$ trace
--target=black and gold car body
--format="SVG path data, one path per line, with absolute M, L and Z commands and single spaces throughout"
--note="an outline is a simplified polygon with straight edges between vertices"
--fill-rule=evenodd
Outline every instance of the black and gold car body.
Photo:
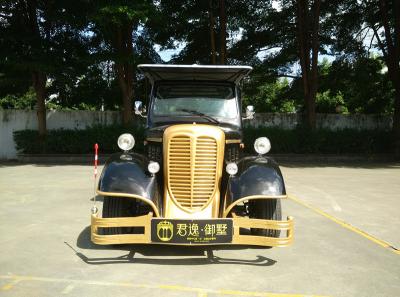
M 206 66 L 140 65 L 139 67 L 150 80 L 153 86 L 150 98 L 145 142 L 146 146 L 146 155 L 127 152 L 115 154 L 106 162 L 98 183 L 97 194 L 107 200 L 107 212 L 102 214 L 97 211 L 91 215 L 91 238 L 95 244 L 131 244 L 136 243 L 155 244 L 196 245 L 233 244 L 267 246 L 286 246 L 291 244 L 293 239 L 293 220 L 290 216 L 285 220 L 272 214 L 276 209 L 269 209 L 270 217 L 257 217 L 256 213 L 263 213 L 255 208 L 264 205 L 256 202 L 274 201 L 275 204 L 267 203 L 268 207 L 280 205 L 280 200 L 287 197 L 283 178 L 279 167 L 271 158 L 260 155 L 241 157 L 242 139 L 242 122 L 239 83 L 252 69 L 247 66 Z M 174 85 L 196 84 L 199 88 L 208 83 L 231 86 L 238 111 L 237 115 L 222 121 L 211 120 L 195 115 L 175 116 L 165 117 L 155 115 L 154 108 L 157 86 L 165 82 Z M 146 167 L 152 161 L 159 162 L 161 169 L 157 174 L 151 174 Z M 232 162 L 237 164 L 237 174 L 229 175 L 225 169 L 226 165 Z M 130 212 L 112 211 L 120 206 L 122 200 L 129 203 Z M 269 230 L 268 234 L 254 231 Z

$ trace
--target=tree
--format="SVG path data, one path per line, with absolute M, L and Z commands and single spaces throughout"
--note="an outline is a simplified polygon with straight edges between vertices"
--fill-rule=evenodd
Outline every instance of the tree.
M 149 17 L 153 12 L 152 1 L 144 0 L 131 2 L 121 1 L 114 1 L 111 3 L 107 1 L 94 1 L 95 10 L 92 15 L 92 19 L 95 23 L 94 32 L 101 37 L 104 43 L 103 47 L 113 61 L 116 77 L 118 81 L 122 96 L 123 121 L 124 125 L 128 125 L 132 122 L 133 116 L 133 108 L 134 86 L 136 79 L 135 65 L 137 64 L 134 48 L 134 34 L 139 34 Z
M 225 0 L 219 0 L 219 13 L 220 33 L 220 64 L 226 64 L 227 47 L 226 43 L 227 27 L 227 20 L 226 13 Z
M 29 0 L 25 1 L 7 1 L 2 3 L 2 17 L 1 28 L 4 37 L 1 41 L 2 64 L 6 65 L 6 67 L 25 69 L 30 73 L 32 85 L 36 94 L 36 100 L 39 135 L 45 135 L 46 131 L 46 113 L 45 109 L 46 85 L 47 76 L 46 71 L 46 64 L 44 57 L 49 49 L 49 42 L 51 26 L 50 20 L 41 21 L 41 17 L 45 18 L 48 11 L 43 2 Z
M 237 10 L 233 9 L 235 4 L 230 1 L 227 3 L 223 0 L 196 1 L 180 0 L 175 1 L 162 1 L 157 5 L 159 13 L 162 17 L 151 21 L 152 34 L 154 34 L 156 42 L 161 45 L 163 49 L 174 49 L 178 47 L 184 45 L 182 50 L 172 58 L 172 63 L 199 64 L 225 64 L 230 63 L 227 58 L 229 49 L 227 43 L 228 31 L 236 31 L 239 29 L 234 26 L 234 18 L 239 14 Z
M 211 64 L 215 65 L 216 63 L 216 54 L 215 35 L 215 19 L 213 11 L 214 9 L 213 0 L 209 0 L 209 16 L 210 36 L 210 43 L 211 51 L 210 56 L 211 54 Z
M 314 129 L 316 125 L 315 103 L 318 85 L 318 64 L 319 42 L 319 34 L 320 0 L 313 0 L 312 5 L 307 0 L 297 0 L 297 15 L 296 19 L 297 31 L 297 38 L 299 50 L 299 57 L 301 68 L 304 94 L 305 116 L 305 123 L 309 128 Z
M 343 105 L 347 108 L 350 113 L 383 114 L 390 114 L 393 109 L 393 90 L 392 85 L 385 70 L 385 65 L 380 56 L 373 57 L 359 56 L 354 58 L 344 57 L 340 57 L 330 63 L 326 62 L 320 66 L 319 91 L 321 93 L 329 92 L 332 99 L 341 94 L 343 99 Z M 317 112 L 324 111 L 318 108 L 318 101 L 317 104 Z M 335 106 L 333 105 L 331 111 L 335 112 Z
M 387 67 L 388 75 L 394 89 L 393 122 L 393 128 L 394 150 L 400 156 L 400 57 L 400 2 L 396 0 L 343 1 L 345 9 L 343 14 L 338 18 L 340 23 L 338 34 L 343 41 L 337 49 L 343 50 L 346 55 L 354 54 L 355 56 L 369 55 L 371 49 L 376 48 L 382 53 L 382 57 Z M 353 30 L 346 30 L 344 24 Z M 359 46 L 356 48 L 349 46 L 355 44 Z
M 393 123 L 393 135 L 395 143 L 395 150 L 398 155 L 400 155 L 400 63 L 400 2 L 396 0 L 391 1 L 387 0 L 379 0 L 379 14 L 380 18 L 378 23 L 371 24 L 374 31 L 374 35 L 377 39 L 379 47 L 381 50 L 388 68 L 389 76 L 393 84 L 395 91 L 395 93 Z M 378 32 L 376 25 L 383 27 L 383 33 L 382 31 L 383 39 Z
M 5 74 L 18 73 L 23 77 L 28 73 L 36 95 L 36 104 L 39 134 L 43 137 L 46 133 L 46 103 L 47 93 L 46 84 L 48 79 L 52 79 L 53 75 L 71 67 L 72 60 L 77 57 L 73 54 L 80 48 L 80 44 L 84 41 L 80 19 L 80 11 L 86 11 L 85 7 L 78 7 L 75 1 L 52 1 L 30 0 L 20 0 L 18 1 L 2 1 L 1 6 L 1 19 L 0 28 L 2 37 L 0 41 L 1 67 L 10 70 Z

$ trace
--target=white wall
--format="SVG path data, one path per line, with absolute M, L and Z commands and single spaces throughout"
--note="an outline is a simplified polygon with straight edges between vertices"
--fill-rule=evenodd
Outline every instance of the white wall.
M 121 114 L 118 112 L 108 111 L 104 112 L 98 111 L 47 111 L 47 129 L 54 129 L 62 128 L 69 129 L 82 129 L 86 127 L 98 124 L 107 125 L 115 124 L 121 122 Z M 15 159 L 17 155 L 13 138 L 13 131 L 28 129 L 37 130 L 37 122 L 36 111 L 10 110 L 0 110 L 0 159 Z M 392 118 L 389 116 L 365 115 L 347 115 L 325 114 L 317 114 L 317 127 L 335 130 L 347 128 L 372 130 L 377 129 L 389 130 L 392 126 Z M 300 121 L 300 114 L 257 113 L 254 120 L 245 121 L 245 125 L 258 127 L 263 126 L 271 127 L 276 126 L 287 129 L 293 129 Z
M 332 130 L 339 130 L 348 128 L 362 130 L 373 130 L 377 129 L 384 130 L 390 130 L 392 126 L 392 117 L 390 116 L 358 114 L 347 115 L 337 114 L 317 114 L 316 123 L 318 128 L 324 128 Z M 255 120 L 248 120 L 244 122 L 246 126 L 263 127 L 279 127 L 287 129 L 294 129 L 301 120 L 301 114 L 262 113 L 255 113 Z
M 10 110 L 0 110 L 0 159 L 15 159 L 17 155 L 13 138 L 13 132 L 19 130 L 30 129 L 37 130 L 37 120 L 36 111 Z M 120 122 L 120 116 L 119 112 L 112 112 L 108 111 L 104 112 L 98 111 L 47 111 L 47 129 L 56 129 L 60 128 L 71 129 L 82 129 L 88 126 L 99 124 L 109 125 Z

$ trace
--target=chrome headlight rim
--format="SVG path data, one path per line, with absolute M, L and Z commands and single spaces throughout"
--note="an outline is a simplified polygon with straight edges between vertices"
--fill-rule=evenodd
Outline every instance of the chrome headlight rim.
M 256 139 L 254 143 L 254 148 L 256 152 L 260 155 L 263 155 L 268 153 L 271 149 L 271 145 L 270 140 L 266 137 L 260 137 Z
M 119 148 L 125 152 L 127 152 L 131 150 L 134 146 L 135 144 L 135 140 L 132 134 L 128 133 L 122 133 L 118 138 L 118 139 L 117 143 Z

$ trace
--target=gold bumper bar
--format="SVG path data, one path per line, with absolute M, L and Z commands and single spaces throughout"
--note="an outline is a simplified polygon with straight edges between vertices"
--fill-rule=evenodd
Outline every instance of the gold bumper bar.
M 115 244 L 160 244 L 160 242 L 151 242 L 151 221 L 153 217 L 152 213 L 143 216 L 135 217 L 100 218 L 96 212 L 91 218 L 91 238 L 92 242 L 102 245 Z M 294 225 L 292 217 L 288 217 L 286 221 L 265 220 L 257 219 L 251 219 L 243 217 L 232 217 L 233 225 L 233 231 L 232 242 L 222 244 L 227 245 L 231 244 L 246 245 L 265 246 L 284 247 L 290 245 L 293 240 L 293 229 Z M 107 228 L 110 227 L 144 227 L 144 234 L 128 234 L 106 235 L 100 235 L 98 232 L 99 228 Z M 254 228 L 280 230 L 284 237 L 277 238 L 251 235 L 243 235 L 239 233 L 240 228 Z M 166 243 L 161 244 L 184 245 L 205 245 L 203 244 L 188 244 Z M 207 245 L 214 245 L 222 243 L 208 243 Z

